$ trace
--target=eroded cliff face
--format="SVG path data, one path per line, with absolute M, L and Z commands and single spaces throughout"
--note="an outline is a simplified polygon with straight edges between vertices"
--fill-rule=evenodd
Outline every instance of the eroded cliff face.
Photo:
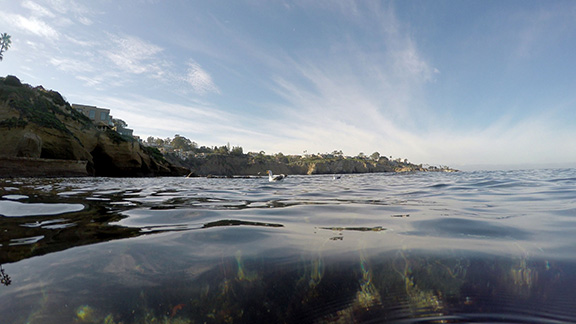
M 98 140 L 90 153 L 92 157 L 95 168 L 95 175 L 100 176 L 183 176 L 189 173 L 188 169 L 176 166 L 165 160 L 160 160 L 147 153 L 140 143 L 133 141 L 116 142 L 119 140 L 105 132 L 101 132 L 98 136 Z
M 301 175 L 322 174 L 344 174 L 359 173 L 382 172 L 403 172 L 424 171 L 420 166 L 409 164 L 400 164 L 386 160 L 376 161 L 368 160 L 346 159 L 345 158 L 328 160 L 303 160 L 292 162 L 285 162 L 274 160 L 262 160 L 253 158 L 247 155 L 236 156 L 212 154 L 201 158 L 193 158 L 185 161 L 186 165 L 195 175 L 200 176 L 216 175 L 220 176 L 249 175 L 266 175 L 266 170 L 272 170 L 277 174 L 297 174 Z
M 28 85 L 22 84 L 14 77 L 0 78 L 0 158 L 26 158 L 33 158 L 86 161 L 86 175 L 105 176 L 157 176 L 184 175 L 188 173 L 187 169 L 176 167 L 159 156 L 153 156 L 134 139 L 123 137 L 111 130 L 103 131 L 96 128 L 89 119 L 74 110 L 57 92 L 45 90 L 41 87 L 32 88 Z M 2 176 L 18 176 L 16 173 Z
M 395 166 L 387 163 L 381 163 L 374 161 L 362 161 L 350 159 L 340 159 L 342 160 L 330 161 L 325 161 L 308 163 L 308 174 L 339 174 L 360 173 L 383 172 L 393 172 L 397 171 Z M 416 171 L 412 167 L 410 171 Z
M 271 161 L 253 161 L 247 155 L 238 156 L 213 154 L 204 158 L 190 159 L 183 161 L 186 167 L 192 170 L 193 174 L 199 176 L 217 175 L 222 176 L 247 175 L 266 175 L 266 170 L 274 170 L 275 173 L 294 174 L 305 174 L 305 168 L 301 167 L 292 167 L 285 164 Z

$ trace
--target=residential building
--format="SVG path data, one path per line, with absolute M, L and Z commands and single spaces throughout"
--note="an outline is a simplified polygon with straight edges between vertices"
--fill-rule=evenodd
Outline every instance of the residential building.
M 110 109 L 103 108 L 99 108 L 95 106 L 82 105 L 78 104 L 72 104 L 73 108 L 81 112 L 90 119 L 92 120 L 95 125 L 99 128 L 103 129 L 115 127 L 112 121 L 112 117 L 110 114 Z
M 94 106 L 76 104 L 72 104 L 72 107 L 82 113 L 86 116 L 93 121 L 93 122 L 99 129 L 103 130 L 110 129 L 114 130 L 120 134 L 127 136 L 134 137 L 132 129 L 126 127 L 127 125 L 123 120 L 114 119 L 112 115 L 110 115 L 110 109 L 101 108 Z

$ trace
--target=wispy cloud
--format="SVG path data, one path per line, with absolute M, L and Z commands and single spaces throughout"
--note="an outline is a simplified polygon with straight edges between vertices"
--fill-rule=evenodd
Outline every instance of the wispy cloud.
M 94 67 L 90 64 L 83 60 L 74 59 L 66 58 L 60 58 L 54 57 L 49 59 L 49 63 L 53 65 L 59 69 L 66 72 L 81 73 L 94 72 Z
M 395 52 L 394 52 L 392 56 L 394 63 L 399 75 L 409 78 L 414 79 L 418 82 L 423 82 L 434 81 L 436 75 L 440 73 L 438 69 L 431 66 L 429 62 L 425 61 L 421 56 L 411 40 L 407 40 L 405 44 Z
M 112 41 L 112 48 L 107 48 L 100 51 L 101 55 L 107 58 L 120 69 L 126 72 L 136 74 L 141 74 L 147 72 L 157 73 L 160 69 L 157 62 L 157 54 L 163 51 L 162 48 L 151 43 L 143 40 L 137 37 L 126 35 L 109 35 Z
M 356 25 L 351 32 L 329 44 L 331 50 L 327 52 L 325 48 L 319 48 L 317 53 L 308 49 L 305 56 L 284 54 L 283 60 L 289 69 L 276 69 L 277 73 L 271 84 L 271 90 L 284 100 L 284 104 L 270 105 L 277 114 L 277 119 L 267 123 L 266 130 L 270 134 L 268 142 L 275 142 L 268 149 L 296 152 L 306 149 L 310 152 L 322 152 L 327 150 L 327 143 L 332 143 L 334 149 L 341 149 L 348 154 L 378 150 L 382 152 L 395 152 L 406 157 L 423 154 L 423 149 L 419 147 L 419 136 L 427 136 L 421 125 L 428 123 L 429 116 L 423 111 L 424 99 L 421 88 L 434 81 L 440 72 L 421 53 L 409 33 L 401 28 L 390 10 L 358 8 L 351 2 L 338 13 Z M 370 38 L 376 40 L 376 44 L 357 41 L 355 32 L 370 33 Z
M 40 37 L 23 43 L 18 43 L 14 50 L 26 51 L 23 56 L 35 61 L 45 53 L 49 53 L 47 61 L 59 70 L 68 73 L 76 79 L 85 81 L 87 85 L 91 87 L 98 85 L 103 89 L 102 80 L 108 76 L 109 80 L 106 85 L 125 83 L 132 81 L 131 76 L 146 76 L 152 78 L 162 77 L 168 64 L 161 56 L 163 49 L 155 44 L 132 35 L 110 33 L 105 30 L 98 30 L 98 34 L 83 27 L 92 24 L 92 16 L 101 14 L 98 11 L 71 0 L 53 0 L 35 1 L 27 0 L 20 3 L 21 11 L 26 11 L 29 15 L 10 13 L 4 14 L 4 18 L 9 24 L 26 33 Z
M 164 49 L 152 43 L 131 35 L 109 35 L 111 41 L 110 46 L 106 46 L 106 49 L 100 50 L 101 55 L 111 61 L 120 74 L 128 74 L 123 76 L 128 79 L 130 75 L 150 77 L 171 86 L 174 90 L 186 93 L 190 91 L 200 95 L 211 93 L 219 94 L 220 90 L 215 84 L 211 76 L 200 64 L 191 59 L 183 68 L 180 63 L 170 61 L 168 57 L 164 52 Z M 182 88 L 182 84 L 187 85 Z
M 63 32 L 58 30 L 61 27 L 69 27 L 74 24 L 72 18 L 83 24 L 89 24 L 92 22 L 86 16 L 88 10 L 81 5 L 74 1 L 64 0 L 57 0 L 43 1 L 43 5 L 31 0 L 26 0 L 21 3 L 22 8 L 28 11 L 28 15 L 11 14 L 7 13 L 3 15 L 11 24 L 29 33 L 39 36 L 48 38 L 52 41 L 59 38 Z
M 100 91 L 102 83 L 105 79 L 100 76 L 94 76 L 92 77 L 84 75 L 76 75 L 76 77 L 75 78 L 81 81 L 87 86 Z
M 101 13 L 95 12 L 93 8 L 88 8 L 86 3 L 73 0 L 45 0 L 46 6 L 50 8 L 51 10 L 60 14 L 60 16 L 71 18 L 80 23 L 84 25 L 93 25 L 93 20 L 89 17 Z
M 193 91 L 199 94 L 214 93 L 220 93 L 220 90 L 217 88 L 212 80 L 212 78 L 196 61 L 192 61 L 188 63 L 188 69 L 185 81 L 191 86 Z
M 40 5 L 32 1 L 27 0 L 27 1 L 22 2 L 22 7 L 23 7 L 30 10 L 32 15 L 32 16 L 41 17 L 45 16 L 46 17 L 54 18 L 55 16 L 53 12 L 43 6 Z
M 521 118 L 503 117 L 496 122 L 486 125 L 478 124 L 472 129 L 462 129 L 419 110 L 418 100 L 411 97 L 420 95 L 417 82 L 398 86 L 395 82 L 403 83 L 402 79 L 395 78 L 385 66 L 370 63 L 367 68 L 379 70 L 380 77 L 362 81 L 351 75 L 337 73 L 327 65 L 320 64 L 302 66 L 294 65 L 295 69 L 306 82 L 277 78 L 275 91 L 287 102 L 283 105 L 274 106 L 278 118 L 269 122 L 260 130 L 267 135 L 259 139 L 263 141 L 262 149 L 274 152 L 278 151 L 300 153 L 304 150 L 311 152 L 324 152 L 340 148 L 347 154 L 368 153 L 378 151 L 383 154 L 392 154 L 418 162 L 458 165 L 474 163 L 482 164 L 506 163 L 543 163 L 550 160 L 551 155 L 557 157 L 559 162 L 576 161 L 576 151 L 570 148 L 576 147 L 576 131 L 557 126 L 562 110 L 556 114 L 544 113 Z M 429 82 L 429 77 L 420 76 L 420 82 Z M 368 86 L 378 80 L 383 81 L 377 86 Z M 432 127 L 423 127 L 431 118 Z M 405 110 L 405 115 L 395 113 Z M 327 147 L 327 143 L 331 143 L 333 147 Z
M 159 137 L 172 136 L 176 134 L 182 134 L 204 145 L 222 145 L 233 140 L 239 140 L 238 144 L 243 144 L 240 140 L 262 135 L 252 130 L 240 128 L 232 121 L 245 122 L 245 117 L 227 112 L 207 103 L 178 104 L 137 96 L 116 97 L 92 95 L 93 96 L 83 96 L 82 99 L 99 106 L 111 109 L 111 114 L 128 122 L 129 126 L 134 129 L 136 134 L 144 136 L 154 136 Z
M 60 35 L 58 31 L 57 31 L 44 21 L 34 17 L 26 17 L 21 15 L 13 14 L 5 14 L 4 17 L 9 23 L 19 29 L 37 36 L 49 38 L 53 41 L 58 39 Z

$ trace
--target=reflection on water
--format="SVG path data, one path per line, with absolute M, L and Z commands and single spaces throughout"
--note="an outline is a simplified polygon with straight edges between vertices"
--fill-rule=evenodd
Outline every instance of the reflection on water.
M 576 224 L 576 170 L 542 170 L 538 171 L 352 175 L 335 180 L 330 176 L 292 176 L 283 183 L 271 184 L 265 179 L 173 179 L 0 179 L 0 280 L 0 317 L 2 323 L 344 323 L 359 322 L 446 323 L 475 322 L 554 323 L 576 322 L 576 265 L 573 230 Z

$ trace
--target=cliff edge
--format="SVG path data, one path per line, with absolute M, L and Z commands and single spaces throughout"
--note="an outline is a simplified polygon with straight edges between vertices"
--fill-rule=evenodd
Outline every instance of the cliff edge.
M 110 129 L 99 130 L 87 117 L 73 109 L 58 92 L 47 90 L 40 86 L 36 87 L 21 83 L 15 76 L 0 77 L 0 152 L 0 159 L 5 168 L 0 169 L 0 177 L 30 176 L 33 172 L 18 167 L 23 160 L 27 162 L 21 166 L 29 166 L 36 160 L 50 176 L 58 176 L 57 168 L 62 168 L 61 176 L 66 176 L 65 167 L 71 161 L 85 161 L 85 174 L 73 173 L 77 175 L 124 177 L 149 176 L 179 176 L 187 174 L 188 170 L 174 165 L 164 159 L 161 153 L 156 150 L 143 146 L 133 138 L 121 135 Z M 34 176 L 42 176 L 44 172 L 40 171 Z M 57 160 L 63 161 L 58 166 Z M 11 168 L 10 163 L 15 164 Z

